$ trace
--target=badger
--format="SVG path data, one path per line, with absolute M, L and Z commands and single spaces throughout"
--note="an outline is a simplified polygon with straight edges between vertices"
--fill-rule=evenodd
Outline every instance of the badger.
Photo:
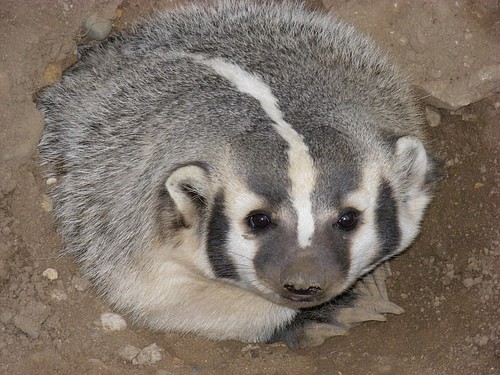
M 235 339 L 247 342 L 284 342 L 291 347 L 319 345 L 332 336 L 345 334 L 349 328 L 366 320 L 385 320 L 385 313 L 400 313 L 402 309 L 388 300 L 384 281 L 388 271 L 385 261 L 407 248 L 416 236 L 431 193 L 436 168 L 423 133 L 422 118 L 407 80 L 369 39 L 337 19 L 291 2 L 279 3 L 225 0 L 209 4 L 194 4 L 159 13 L 130 30 L 121 32 L 97 45 L 79 48 L 79 61 L 65 73 L 60 83 L 43 90 L 37 101 L 46 123 L 38 149 L 49 178 L 58 179 L 50 190 L 58 229 L 64 239 L 65 253 L 75 256 L 83 271 L 109 303 L 133 321 L 159 331 L 198 334 L 214 340 Z

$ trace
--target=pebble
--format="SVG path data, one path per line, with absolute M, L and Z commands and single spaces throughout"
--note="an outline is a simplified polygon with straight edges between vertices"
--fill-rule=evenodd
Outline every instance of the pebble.
M 162 359 L 161 349 L 154 343 L 142 349 L 142 350 L 132 345 L 128 344 L 123 347 L 119 349 L 118 354 L 121 358 L 135 365 L 152 365 L 158 362 Z
M 46 180 L 46 184 L 49 186 L 54 184 L 58 181 L 57 180 L 55 177 L 51 177 Z
M 50 315 L 50 308 L 42 303 L 40 302 L 29 302 L 25 308 L 24 308 L 15 316 L 13 321 L 15 326 L 26 334 L 33 338 L 38 338 L 40 334 L 41 326 Z
M 154 343 L 141 350 L 139 354 L 132 360 L 132 364 L 137 365 L 152 365 L 158 362 L 162 359 L 161 353 L 161 349 Z
M 133 362 L 132 361 L 141 351 L 142 350 L 138 348 L 129 344 L 127 344 L 127 345 L 119 349 L 118 354 L 121 358 L 129 362 Z
M 426 118 L 428 122 L 428 124 L 432 127 L 437 127 L 441 122 L 441 118 L 440 114 L 438 110 L 431 106 L 426 106 L 425 111 Z
M 466 278 L 468 279 L 464 279 L 463 282 L 464 286 L 469 289 L 470 288 L 475 285 L 475 282 L 473 278 Z
M 73 276 L 72 280 L 71 281 L 72 286 L 77 290 L 81 292 L 85 291 L 90 288 L 91 284 L 90 285 L 90 281 L 85 278 L 76 276 Z
M 49 85 L 53 85 L 61 79 L 63 70 L 61 65 L 60 64 L 50 63 L 46 68 L 44 72 L 43 77 L 45 84 Z
M 115 19 L 118 19 L 123 18 L 124 14 L 124 12 L 123 8 L 117 8 L 115 12 Z
M 96 366 L 100 369 L 107 369 L 108 367 L 102 360 L 95 358 L 92 358 L 88 359 L 88 362 L 95 366 Z
M 479 117 L 475 114 L 474 114 L 465 113 L 461 116 L 463 121 L 468 121 L 468 122 L 477 120 L 478 118 Z
M 42 272 L 42 276 L 46 278 L 51 281 L 58 279 L 58 272 L 56 269 L 52 268 L 47 268 Z
M 9 310 L 5 310 L 0 313 L 0 321 L 5 324 L 7 324 L 11 322 L 14 315 L 15 314 L 11 311 Z
M 63 301 L 68 299 L 68 297 L 66 293 L 63 290 L 59 289 L 55 289 L 50 292 L 50 294 L 51 298 L 58 302 Z
M 117 331 L 124 330 L 127 328 L 127 324 L 123 317 L 117 314 L 113 313 L 103 313 L 100 317 L 100 321 L 103 329 L 106 331 Z
M 476 341 L 479 346 L 484 346 L 488 343 L 489 339 L 488 337 L 483 335 L 483 336 L 478 337 Z
M 46 212 L 52 212 L 53 208 L 53 205 L 52 200 L 49 196 L 44 194 L 42 197 L 41 205 L 42 209 Z
M 112 27 L 112 20 L 104 18 L 96 14 L 94 14 L 87 18 L 84 24 L 85 30 L 85 34 L 88 38 L 99 41 L 104 39 L 108 36 L 111 31 Z

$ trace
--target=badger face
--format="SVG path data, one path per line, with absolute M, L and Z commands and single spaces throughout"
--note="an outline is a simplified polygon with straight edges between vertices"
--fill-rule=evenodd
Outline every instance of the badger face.
M 335 168 L 331 167 L 333 155 L 327 155 L 330 161 L 320 159 L 326 155 L 314 154 L 314 146 L 310 147 L 311 170 L 304 173 L 309 179 L 298 182 L 293 180 L 293 165 L 283 169 L 276 166 L 290 158 L 289 154 L 254 169 L 249 162 L 246 170 L 244 160 L 236 160 L 230 170 L 221 171 L 206 165 L 196 164 L 181 167 L 172 174 L 166 184 L 189 234 L 199 238 L 200 250 L 206 258 L 205 275 L 231 283 L 252 291 L 276 303 L 294 308 L 310 307 L 324 303 L 343 292 L 359 278 L 382 262 L 405 249 L 415 237 L 425 208 L 430 198 L 426 178 L 432 167 L 422 143 L 414 137 L 406 136 L 388 145 L 392 152 L 376 148 L 372 142 L 372 152 L 364 160 L 352 150 L 353 161 L 345 158 L 334 160 Z M 277 153 L 268 152 L 264 160 L 268 160 Z

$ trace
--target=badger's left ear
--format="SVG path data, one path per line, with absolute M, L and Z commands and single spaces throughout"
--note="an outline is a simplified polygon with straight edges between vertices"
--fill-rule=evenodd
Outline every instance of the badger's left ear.
M 398 139 L 396 146 L 395 154 L 396 158 L 394 167 L 396 171 L 401 179 L 399 182 L 404 185 L 417 186 L 423 186 L 425 182 L 427 173 L 430 167 L 427 153 L 424 146 L 420 140 L 415 137 L 410 136 L 406 136 Z
M 166 180 L 165 186 L 175 206 L 175 210 L 180 214 L 185 224 L 189 226 L 193 224 L 198 218 L 212 197 L 212 186 L 210 177 L 207 166 L 200 163 L 194 163 L 181 166 L 174 170 Z
M 391 175 L 397 175 L 397 185 L 401 199 L 408 204 L 407 209 L 419 216 L 427 205 L 430 199 L 430 190 L 435 178 L 435 163 L 434 158 L 430 157 L 423 144 L 418 138 L 411 136 L 405 136 L 398 139 L 396 143 L 395 158 Z

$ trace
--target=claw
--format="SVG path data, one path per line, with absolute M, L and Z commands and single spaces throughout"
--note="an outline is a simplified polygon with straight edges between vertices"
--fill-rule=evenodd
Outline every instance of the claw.
M 366 321 L 386 321 L 386 317 L 380 313 L 376 312 L 372 310 L 361 307 L 354 307 L 350 308 L 340 309 L 336 315 L 336 321 L 340 324 L 344 325 L 348 327 L 352 327 L 360 324 Z
M 377 268 L 371 273 L 367 275 L 361 280 L 357 284 L 354 289 L 359 293 L 363 295 L 368 295 L 380 298 L 388 301 L 388 295 L 385 280 L 391 275 L 391 271 L 388 262 L 385 262 Z
M 335 320 L 340 324 L 349 327 L 360 324 L 365 321 L 385 321 L 386 317 L 381 314 L 393 314 L 398 315 L 404 312 L 404 309 L 390 301 L 389 300 L 385 281 L 391 272 L 388 262 L 385 262 L 372 272 L 366 276 L 355 285 L 354 292 L 358 295 L 353 305 L 340 308 L 336 311 Z
M 378 298 L 370 296 L 359 296 L 354 303 L 354 308 L 361 308 L 367 310 L 385 314 L 388 313 L 398 315 L 404 312 L 404 309 L 392 302 Z
M 300 348 L 318 346 L 324 343 L 325 340 L 331 337 L 338 336 L 343 336 L 347 334 L 349 328 L 345 326 L 333 324 L 321 323 L 308 323 L 303 329 L 299 336 L 292 342 L 289 342 L 288 345 L 292 348 Z

